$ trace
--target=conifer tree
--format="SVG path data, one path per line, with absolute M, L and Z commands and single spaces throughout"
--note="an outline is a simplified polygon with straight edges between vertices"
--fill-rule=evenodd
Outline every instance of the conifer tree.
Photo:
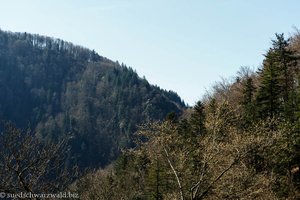
M 193 113 L 192 113 L 190 121 L 192 130 L 192 134 L 195 135 L 201 135 L 205 133 L 206 132 L 205 123 L 205 119 L 204 106 L 202 102 L 200 101 L 198 101 L 194 107 Z
M 280 73 L 280 69 L 276 63 L 276 52 L 272 49 L 270 49 L 266 56 L 264 57 L 266 57 L 263 64 L 263 68 L 260 70 L 261 82 L 258 92 L 256 100 L 258 112 L 259 117 L 261 118 L 274 117 L 279 116 L 281 110 L 281 98 L 280 100 L 281 94 Z
M 246 79 L 244 83 L 243 84 L 243 94 L 242 105 L 244 109 L 244 117 L 245 124 L 243 125 L 248 125 L 252 123 L 255 119 L 255 109 L 254 98 L 255 86 L 254 86 L 252 77 L 246 77 Z
M 263 118 L 267 116 L 272 117 L 281 115 L 286 120 L 290 121 L 294 121 L 295 115 L 295 80 L 294 73 L 296 69 L 297 60 L 294 54 L 294 52 L 289 49 L 289 40 L 284 39 L 284 34 L 276 34 L 276 40 L 272 40 L 272 48 L 268 52 L 266 56 L 261 73 L 261 85 L 258 93 L 257 100 L 259 111 L 259 115 Z
M 281 87 L 281 96 L 283 100 L 283 108 L 284 116 L 287 120 L 292 121 L 294 121 L 294 117 L 295 97 L 295 91 L 294 93 L 295 86 L 294 82 L 295 78 L 294 76 L 295 72 L 295 68 L 297 63 L 297 59 L 294 54 L 294 53 L 289 47 L 289 40 L 284 39 L 284 35 L 283 33 L 281 34 L 276 34 L 276 40 L 272 40 L 276 66 L 277 64 L 280 71 L 280 79 L 279 79 Z

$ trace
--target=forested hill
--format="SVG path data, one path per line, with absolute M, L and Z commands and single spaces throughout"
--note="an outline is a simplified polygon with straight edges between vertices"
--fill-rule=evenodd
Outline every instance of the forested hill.
M 77 183 L 77 190 L 83 199 L 142 199 L 151 200 L 155 199 L 206 200 L 224 199 L 271 200 L 293 200 L 300 199 L 300 36 L 300 32 L 298 32 L 287 40 L 283 34 L 276 34 L 270 48 L 266 53 L 260 69 L 255 71 L 248 67 L 242 67 L 234 78 L 217 83 L 204 98 L 191 109 L 187 109 L 180 119 L 167 118 L 164 122 L 150 123 L 140 128 L 137 132 L 137 146 L 129 151 L 125 151 L 115 163 L 113 169 L 109 168 L 99 170 L 91 173 L 80 179 Z
M 29 125 L 41 139 L 47 142 L 54 142 L 63 138 L 68 138 L 71 146 L 68 161 L 75 163 L 82 167 L 104 166 L 117 157 L 121 148 L 132 145 L 131 136 L 136 130 L 138 125 L 146 121 L 161 120 L 170 112 L 181 113 L 185 108 L 185 104 L 176 93 L 163 90 L 156 86 L 150 85 L 147 80 L 139 77 L 135 71 L 130 68 L 101 56 L 94 51 L 58 39 L 25 33 L 15 33 L 0 31 L 0 119 L 6 121 L 11 121 L 23 129 Z

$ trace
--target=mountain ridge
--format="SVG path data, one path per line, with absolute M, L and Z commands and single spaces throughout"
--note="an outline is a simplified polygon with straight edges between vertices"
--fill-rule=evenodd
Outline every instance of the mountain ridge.
M 0 95 L 5 98 L 0 99 L 0 119 L 7 121 L 11 121 L 21 128 L 25 128 L 30 123 L 31 129 L 35 131 L 39 138 L 47 142 L 54 142 L 71 134 L 73 139 L 69 141 L 71 149 L 67 159 L 67 163 L 77 164 L 81 167 L 95 167 L 107 165 L 119 155 L 120 149 L 132 146 L 132 134 L 136 131 L 137 125 L 147 121 L 156 120 L 162 120 L 169 112 L 174 112 L 179 115 L 186 107 L 185 103 L 175 92 L 167 91 L 152 85 L 145 79 L 140 77 L 133 69 L 117 62 L 112 61 L 105 57 L 101 56 L 93 50 L 62 40 L 36 34 L 20 33 L 14 33 L 0 30 Z

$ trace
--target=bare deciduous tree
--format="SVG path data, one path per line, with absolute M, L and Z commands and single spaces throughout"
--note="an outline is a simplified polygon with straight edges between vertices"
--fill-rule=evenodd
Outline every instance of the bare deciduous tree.
M 75 171 L 70 169 L 66 169 L 64 165 L 64 155 L 66 152 L 66 141 L 61 141 L 56 144 L 45 144 L 40 141 L 29 131 L 22 131 L 11 124 L 5 124 L 5 131 L 0 136 L 0 192 L 10 193 L 31 192 L 31 193 L 62 192 L 71 182 L 75 177 Z

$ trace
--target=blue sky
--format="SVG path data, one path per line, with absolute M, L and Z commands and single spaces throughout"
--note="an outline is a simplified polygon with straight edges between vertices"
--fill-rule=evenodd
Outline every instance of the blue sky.
M 283 32 L 288 36 L 294 32 L 293 26 L 300 28 L 300 1 L 294 0 L 248 0 L 121 0 L 0 0 L 0 29 L 16 32 L 30 32 L 60 38 L 95 50 L 100 54 L 113 60 L 122 62 L 136 70 L 140 76 L 145 76 L 151 84 L 156 84 L 165 89 L 176 91 L 188 104 L 193 105 L 215 81 L 235 75 L 240 66 L 259 67 L 263 58 L 262 54 L 270 47 L 271 40 L 276 32 Z

